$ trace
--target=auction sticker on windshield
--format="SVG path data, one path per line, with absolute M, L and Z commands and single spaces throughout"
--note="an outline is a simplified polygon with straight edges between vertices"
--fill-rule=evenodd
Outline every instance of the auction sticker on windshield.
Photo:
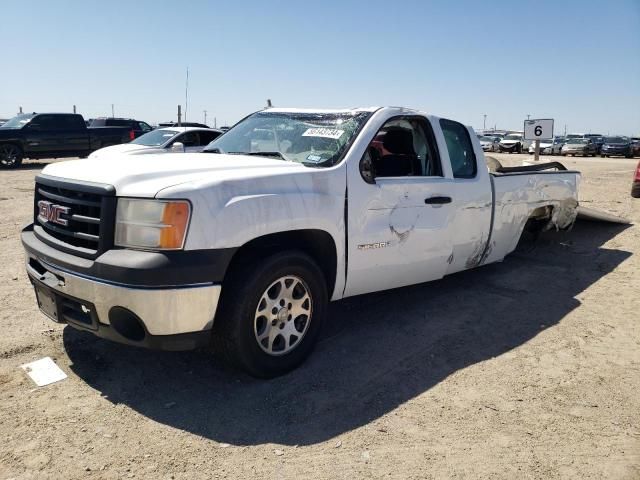
M 336 140 L 340 138 L 344 132 L 344 130 L 323 128 L 309 128 L 304 132 L 302 136 L 317 137 L 336 139 Z

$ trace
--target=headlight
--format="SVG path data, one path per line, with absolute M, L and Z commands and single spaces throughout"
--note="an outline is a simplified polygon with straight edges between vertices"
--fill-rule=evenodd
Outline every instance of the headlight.
M 190 206 L 189 202 L 182 200 L 173 201 L 120 198 L 117 205 L 115 233 L 115 242 L 116 246 L 160 250 L 171 250 L 183 248 L 190 217 Z

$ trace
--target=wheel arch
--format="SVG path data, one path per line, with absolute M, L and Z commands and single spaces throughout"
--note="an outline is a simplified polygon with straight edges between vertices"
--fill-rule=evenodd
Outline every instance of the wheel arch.
M 258 260 L 274 253 L 290 250 L 296 250 L 304 252 L 314 259 L 324 274 L 329 298 L 332 297 L 336 285 L 338 260 L 336 243 L 331 234 L 324 230 L 318 229 L 300 229 L 266 234 L 251 240 L 242 245 L 234 254 L 228 266 L 223 285 L 230 271 L 232 271 L 240 265 Z

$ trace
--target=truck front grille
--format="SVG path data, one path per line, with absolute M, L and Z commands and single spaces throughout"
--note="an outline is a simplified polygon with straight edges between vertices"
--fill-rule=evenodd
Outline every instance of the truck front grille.
M 51 178 L 41 175 L 36 178 L 34 213 L 34 231 L 39 238 L 55 248 L 88 258 L 94 258 L 113 245 L 113 229 L 115 213 L 115 199 L 113 187 L 93 184 L 73 183 L 65 181 L 51 180 Z

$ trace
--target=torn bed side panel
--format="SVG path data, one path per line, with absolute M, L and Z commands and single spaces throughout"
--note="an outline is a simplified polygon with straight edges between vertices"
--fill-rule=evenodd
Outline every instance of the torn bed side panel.
M 596 221 L 629 225 L 633 223 L 629 219 L 598 210 L 582 206 L 578 206 L 577 211 L 577 219 L 591 221 Z
M 499 175 L 494 177 L 495 193 L 495 218 L 492 233 L 493 248 L 485 257 L 484 264 L 500 261 L 516 248 L 526 224 L 532 218 L 541 221 L 542 228 L 566 229 L 571 227 L 577 215 L 577 186 L 580 176 L 578 172 L 564 172 Z
M 556 231 L 561 230 L 570 229 L 577 218 L 578 212 L 578 203 L 574 198 L 569 198 L 564 200 L 553 202 L 550 206 L 552 207 L 551 214 L 551 218 L 543 229 L 544 231 L 555 229 Z

